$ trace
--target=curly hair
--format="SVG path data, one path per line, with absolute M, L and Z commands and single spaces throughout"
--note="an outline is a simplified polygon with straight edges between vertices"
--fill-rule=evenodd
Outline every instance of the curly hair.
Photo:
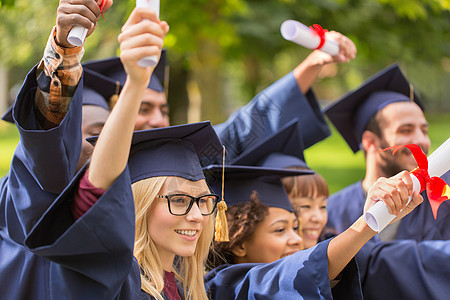
M 207 269 L 211 270 L 212 269 L 223 264 L 234 264 L 234 256 L 232 251 L 236 246 L 241 244 L 252 236 L 258 224 L 262 222 L 268 213 L 269 207 L 261 203 L 258 198 L 256 191 L 253 191 L 249 201 L 240 204 L 229 206 L 226 213 L 229 231 L 230 242 L 220 242 L 214 241 L 208 257 Z

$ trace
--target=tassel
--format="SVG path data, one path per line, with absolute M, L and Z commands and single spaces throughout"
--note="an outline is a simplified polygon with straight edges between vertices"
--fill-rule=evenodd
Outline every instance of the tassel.
M 217 205 L 217 210 L 218 210 L 216 218 L 215 227 L 215 241 L 223 242 L 227 242 L 229 241 L 229 237 L 227 221 L 226 214 L 227 207 L 226 203 L 224 199 L 224 176 L 225 154 L 225 148 L 223 145 L 223 158 L 222 181 L 222 186 L 221 199 L 222 199 Z
M 109 106 L 111 110 L 113 109 L 117 102 L 119 97 L 120 87 L 120 82 L 118 81 L 116 81 L 116 89 L 115 94 L 110 97 L 109 102 Z

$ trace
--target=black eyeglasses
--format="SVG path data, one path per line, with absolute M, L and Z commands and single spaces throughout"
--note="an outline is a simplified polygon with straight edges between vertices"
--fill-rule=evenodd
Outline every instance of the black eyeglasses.
M 158 195 L 157 198 L 166 198 L 167 200 L 169 211 L 172 215 L 181 216 L 188 214 L 192 207 L 194 202 L 198 205 L 200 211 L 203 216 L 211 215 L 215 209 L 219 199 L 219 195 L 211 194 L 205 195 L 198 197 L 194 197 L 189 195 L 183 194 L 174 194 L 170 195 Z

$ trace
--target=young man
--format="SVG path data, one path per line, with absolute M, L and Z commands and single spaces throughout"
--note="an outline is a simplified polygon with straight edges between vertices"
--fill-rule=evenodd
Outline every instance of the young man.
M 366 175 L 363 180 L 349 186 L 329 197 L 328 202 L 328 226 L 335 228 L 339 233 L 348 228 L 362 213 L 368 187 L 380 177 L 388 177 L 401 170 L 413 170 L 417 165 L 409 149 L 402 149 L 393 156 L 391 151 L 380 151 L 394 145 L 417 144 L 426 154 L 430 147 L 430 140 L 428 136 L 428 123 L 423 113 L 423 108 L 417 96 L 411 90 L 410 85 L 397 65 L 392 65 L 377 74 L 364 83 L 357 89 L 347 94 L 339 101 L 332 105 L 324 111 L 355 153 L 360 150 L 364 151 L 366 162 Z M 357 257 L 365 299 L 440 299 L 450 291 L 447 283 L 442 282 L 439 278 L 447 278 L 450 272 L 450 267 L 446 262 L 450 257 L 450 226 L 450 203 L 443 203 L 438 213 L 437 220 L 434 220 L 428 200 L 423 192 L 424 203 L 399 223 L 388 226 L 361 249 Z M 449 172 L 443 178 L 449 180 Z

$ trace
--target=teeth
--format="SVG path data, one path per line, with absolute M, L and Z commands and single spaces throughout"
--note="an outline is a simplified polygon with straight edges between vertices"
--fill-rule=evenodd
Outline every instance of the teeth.
M 303 230 L 303 232 L 307 235 L 318 236 L 320 234 L 318 230 Z
M 174 230 L 179 234 L 185 235 L 190 237 L 194 236 L 197 232 L 196 230 Z

